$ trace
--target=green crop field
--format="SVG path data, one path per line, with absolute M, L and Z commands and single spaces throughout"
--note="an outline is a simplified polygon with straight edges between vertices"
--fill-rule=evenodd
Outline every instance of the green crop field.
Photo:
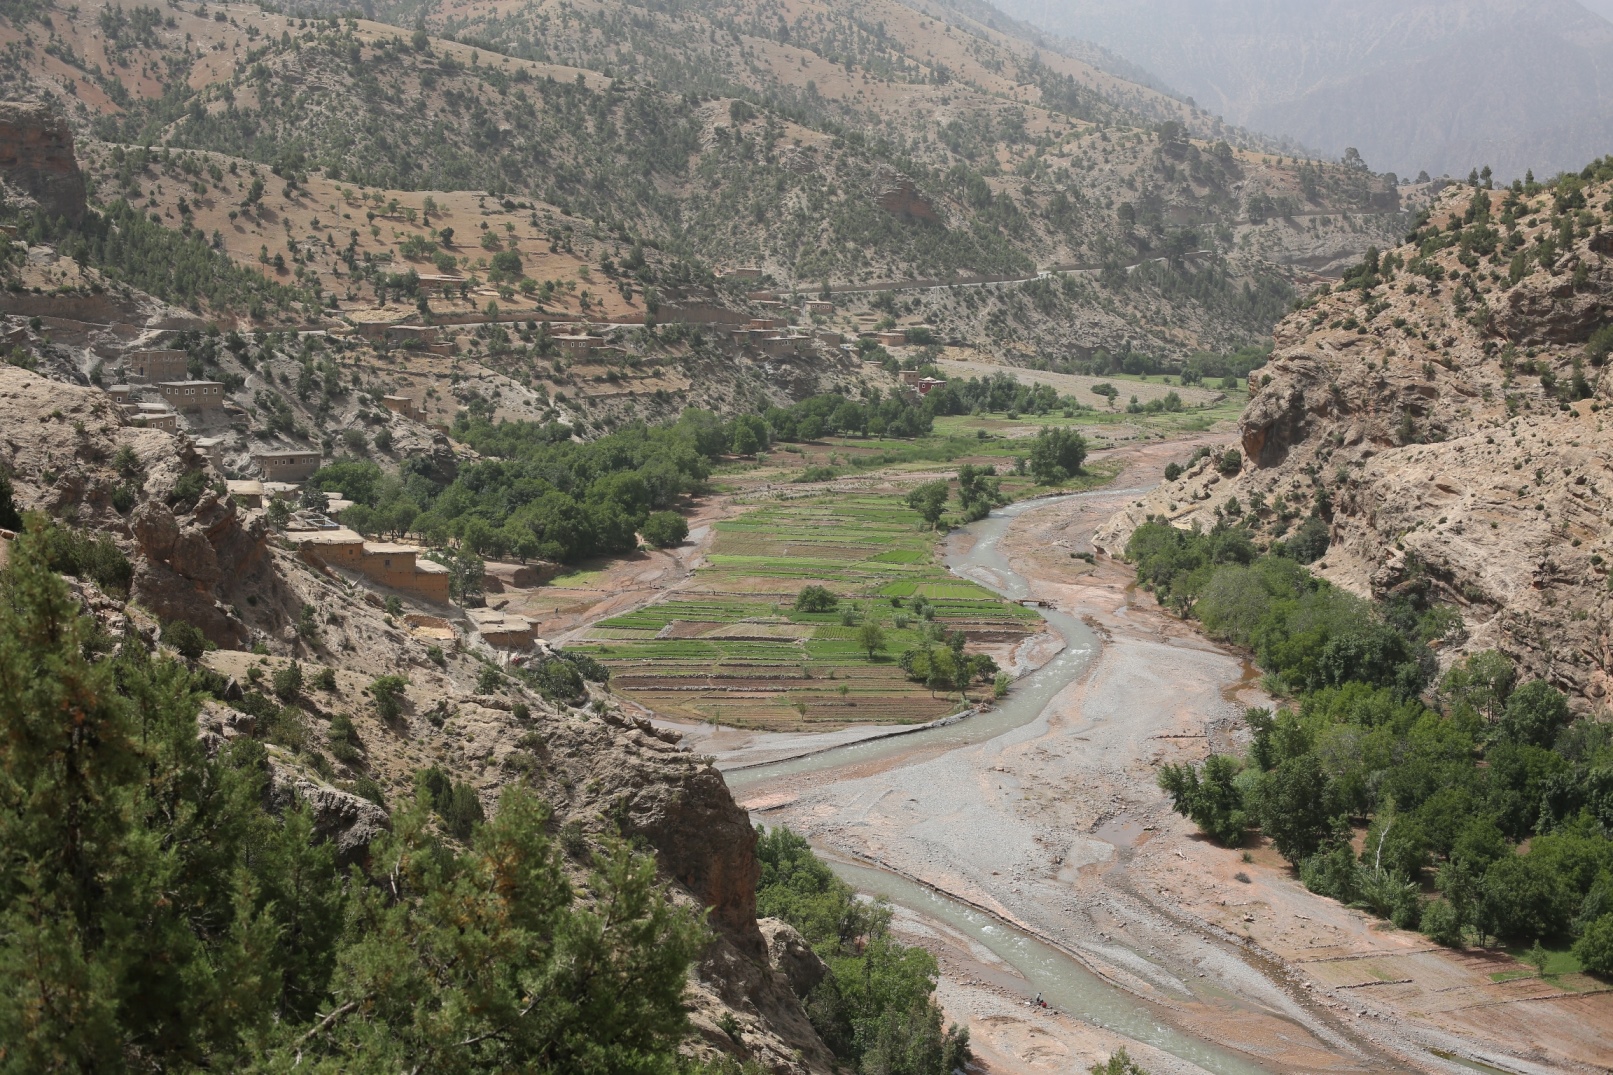
M 1038 615 L 951 574 L 936 557 L 936 537 L 904 503 L 900 491 L 812 494 L 789 500 L 758 499 L 748 512 L 718 524 L 714 547 L 688 588 L 675 598 L 599 622 L 573 647 L 608 663 L 618 690 L 667 715 L 748 727 L 815 728 L 852 722 L 911 723 L 935 719 L 959 708 L 959 696 L 941 697 L 906 679 L 895 659 L 907 649 L 933 644 L 944 630 L 999 644 L 1039 630 Z M 840 599 L 834 612 L 801 614 L 792 608 L 797 594 L 808 584 L 824 585 Z M 883 629 L 886 647 L 871 660 L 858 641 L 859 626 L 870 621 Z

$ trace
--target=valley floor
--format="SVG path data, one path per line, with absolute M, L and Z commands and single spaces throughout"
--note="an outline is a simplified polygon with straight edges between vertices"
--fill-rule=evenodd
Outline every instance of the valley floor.
M 1524 1073 L 1607 1071 L 1613 1052 L 1613 992 L 1583 974 L 1542 980 L 1502 951 L 1452 951 L 1307 891 L 1276 852 L 1257 843 L 1247 853 L 1215 846 L 1174 813 L 1155 782 L 1159 765 L 1245 750 L 1244 707 L 1268 704 L 1253 666 L 1157 608 L 1123 563 L 1080 560 L 1100 524 L 1155 483 L 1164 466 L 1225 435 L 1127 441 L 1093 454 L 1092 465 L 1118 475 L 1102 490 L 1022 508 L 997 539 L 995 553 L 1028 583 L 1028 596 L 1083 622 L 1099 640 L 1095 654 L 1031 721 L 1007 732 L 948 739 L 880 723 L 767 732 L 664 720 L 697 753 L 712 755 L 756 820 L 802 831 L 864 891 L 885 892 L 897 904 L 897 933 L 937 955 L 942 973 L 938 996 L 950 1018 L 969 1026 L 982 1073 L 1010 1075 L 1084 1070 L 1123 1045 L 1153 1075 L 1496 1070 Z M 511 594 L 512 607 L 540 620 L 549 638 L 579 639 L 603 619 L 685 596 L 708 559 L 717 523 L 745 509 L 714 495 L 695 514 L 689 543 Z M 996 655 L 1021 673 L 1048 664 L 1061 649 L 1058 632 L 1043 630 Z M 972 528 L 956 532 L 943 549 L 955 565 L 964 562 L 974 540 Z M 834 748 L 895 735 L 851 761 Z M 774 774 L 772 764 L 822 753 L 809 765 Z M 1050 1007 L 1029 1005 L 1040 992 Z
M 1257 847 L 1248 855 L 1214 846 L 1173 813 L 1154 781 L 1159 764 L 1241 749 L 1242 708 L 1264 703 L 1253 668 L 1157 609 L 1120 563 L 1085 564 L 1068 554 L 1089 549 L 1092 530 L 1183 448 L 1178 442 L 1123 449 L 1126 465 L 1112 493 L 1025 512 L 999 544 L 1017 572 L 1031 581 L 1032 595 L 1084 620 L 1103 640 L 1098 658 L 1030 724 L 982 743 L 947 751 L 923 746 L 876 761 L 747 785 L 737 795 L 769 825 L 788 824 L 832 856 L 880 866 L 996 917 L 997 922 L 1068 953 L 1165 1025 L 1216 1050 L 1189 1060 L 1108 1030 L 1083 1014 L 1030 1008 L 1028 998 L 1059 983 L 1047 963 L 1008 962 L 967 932 L 922 910 L 904 910 L 897 923 L 909 940 L 935 951 L 942 964 L 941 999 L 952 1018 L 967 1024 L 986 1069 L 1006 1073 L 1081 1070 L 1123 1044 L 1149 1071 L 1462 1071 L 1442 1053 L 1516 1072 L 1602 1071 L 1613 1051 L 1613 996 L 1589 979 L 1556 985 L 1534 978 L 1493 981 L 1518 965 L 1502 953 L 1445 951 L 1422 938 L 1307 892 L 1272 850 Z M 776 757 L 779 744 L 760 736 L 754 755 L 731 750 L 723 767 Z

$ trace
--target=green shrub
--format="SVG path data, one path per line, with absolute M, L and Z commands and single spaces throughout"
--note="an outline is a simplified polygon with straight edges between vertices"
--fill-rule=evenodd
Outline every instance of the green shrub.
M 10 477 L 0 468 L 0 529 L 5 529 L 13 531 L 20 531 L 23 527 L 22 519 L 14 504 L 14 491 Z
M 546 700 L 577 706 L 587 699 L 587 689 L 584 675 L 573 661 L 559 657 L 529 662 L 520 672 L 523 679 L 532 684 Z
M 687 521 L 675 512 L 664 511 L 650 514 L 641 528 L 641 533 L 645 541 L 651 545 L 660 548 L 669 548 L 682 544 L 689 532 Z
M 1500 741 L 1546 748 L 1552 745 L 1560 732 L 1569 723 L 1570 715 L 1565 696 L 1544 681 L 1536 680 L 1519 687 L 1509 696 L 1496 735 Z
M 389 674 L 378 677 L 372 681 L 368 689 L 374 701 L 378 715 L 384 720 L 389 722 L 394 721 L 401 715 L 408 681 L 404 677 L 394 674 Z
M 941 1012 L 933 998 L 937 974 L 935 959 L 922 949 L 904 947 L 889 932 L 891 913 L 886 903 L 865 903 L 814 854 L 805 839 L 781 826 L 770 831 L 758 830 L 757 856 L 761 871 L 757 894 L 757 914 L 781 918 L 797 929 L 829 967 L 829 975 L 806 1000 L 807 1015 L 830 1048 L 854 1070 L 902 1075 L 949 1075 L 969 1062 L 967 1029 L 944 1028 Z
M 181 514 L 193 509 L 198 499 L 207 488 L 207 479 L 205 470 L 199 468 L 186 472 L 175 484 L 168 498 L 168 504 Z
M 808 585 L 799 592 L 793 606 L 795 611 L 810 614 L 821 614 L 835 611 L 839 603 L 838 597 L 822 585 Z
M 1228 847 L 1236 847 L 1242 844 L 1250 819 L 1244 805 L 1242 793 L 1234 782 L 1241 768 L 1234 758 L 1213 754 L 1205 763 L 1201 774 L 1190 765 L 1166 765 L 1159 774 L 1158 783 L 1171 797 L 1175 811 L 1188 817 L 1213 839 Z
M 1437 899 L 1427 903 L 1422 912 L 1420 930 L 1434 943 L 1449 947 L 1461 946 L 1463 938 L 1463 923 L 1460 915 L 1452 903 L 1444 899 Z
M 1057 484 L 1080 474 L 1088 451 L 1087 442 L 1079 433 L 1068 427 L 1043 427 L 1032 442 L 1029 469 L 1038 484 Z
M 1347 904 L 1353 903 L 1359 897 L 1361 872 L 1348 844 L 1339 844 L 1304 859 L 1300 869 L 1301 882 L 1312 892 L 1335 899 Z
M 1586 354 L 1593 365 L 1602 365 L 1613 351 L 1613 324 L 1598 329 L 1591 337 L 1586 347 Z
M 199 629 L 185 621 L 172 621 L 164 626 L 161 640 L 187 660 L 194 661 L 200 658 L 211 646 L 206 637 Z
M 272 679 L 272 688 L 276 697 L 286 704 L 294 703 L 301 697 L 304 681 L 303 672 L 299 662 L 294 660 L 274 672 Z
M 350 716 L 344 713 L 338 713 L 331 720 L 327 735 L 332 755 L 344 763 L 352 764 L 361 757 L 360 742 L 357 730 Z
M 461 841 L 468 841 L 475 829 L 485 821 L 485 814 L 474 788 L 465 783 L 453 781 L 450 776 L 434 766 L 418 774 L 417 784 L 426 794 L 434 810 L 442 820 L 445 830 Z
M 1606 977 L 1613 977 L 1613 913 L 1605 914 L 1588 925 L 1573 948 L 1573 954 L 1583 965 L 1587 971 Z
M 103 590 L 115 596 L 127 596 L 134 574 L 133 566 L 110 536 L 71 529 L 47 522 L 41 529 L 40 537 L 46 562 L 52 570 L 95 582 Z
M 351 792 L 387 810 L 388 805 L 384 791 L 378 782 L 366 774 L 358 774 L 347 787 Z
M 1126 1050 L 1122 1048 L 1110 1056 L 1107 1062 L 1096 1064 L 1090 1070 L 1090 1075 L 1148 1075 L 1147 1070 L 1130 1058 Z

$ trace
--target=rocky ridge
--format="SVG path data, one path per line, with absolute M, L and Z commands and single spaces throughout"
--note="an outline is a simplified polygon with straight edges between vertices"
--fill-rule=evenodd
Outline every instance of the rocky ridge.
M 1219 458 L 1201 460 L 1115 516 L 1096 538 L 1101 549 L 1119 556 L 1134 527 L 1152 515 L 1184 527 L 1238 519 L 1266 540 L 1282 539 L 1305 516 L 1316 513 L 1328 523 L 1330 546 L 1315 568 L 1319 575 L 1362 595 L 1420 594 L 1458 609 L 1464 624 L 1440 643 L 1444 660 L 1477 649 L 1499 648 L 1517 661 L 1523 674 L 1547 678 L 1588 710 L 1605 709 L 1610 686 L 1609 573 L 1613 566 L 1613 436 L 1606 423 L 1613 390 L 1605 371 L 1613 290 L 1612 165 L 1601 162 L 1553 186 L 1519 193 L 1452 188 L 1406 245 L 1370 258 L 1338 287 L 1318 293 L 1276 329 L 1273 361 L 1252 380 L 1252 397 L 1238 427 L 1242 472 L 1223 475 Z

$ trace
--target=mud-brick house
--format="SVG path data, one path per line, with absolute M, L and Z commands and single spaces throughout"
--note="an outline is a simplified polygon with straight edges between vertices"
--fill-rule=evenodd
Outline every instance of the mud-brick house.
M 265 481 L 295 483 L 305 481 L 319 469 L 323 457 L 320 451 L 286 449 L 254 453 L 253 458 L 262 472 Z
M 397 590 L 436 604 L 449 604 L 449 570 L 443 566 L 419 557 L 420 550 L 417 546 L 366 541 L 357 532 L 347 529 L 290 532 L 287 537 L 295 542 L 304 558 L 328 567 L 348 570 L 382 586 Z
M 125 372 L 131 378 L 136 378 L 151 383 L 184 380 L 188 372 L 188 355 L 184 350 L 162 350 L 143 350 L 131 352 L 124 357 Z
M 176 410 L 194 412 L 221 410 L 224 402 L 224 385 L 219 382 L 196 380 L 159 382 L 157 386 L 165 402 Z

